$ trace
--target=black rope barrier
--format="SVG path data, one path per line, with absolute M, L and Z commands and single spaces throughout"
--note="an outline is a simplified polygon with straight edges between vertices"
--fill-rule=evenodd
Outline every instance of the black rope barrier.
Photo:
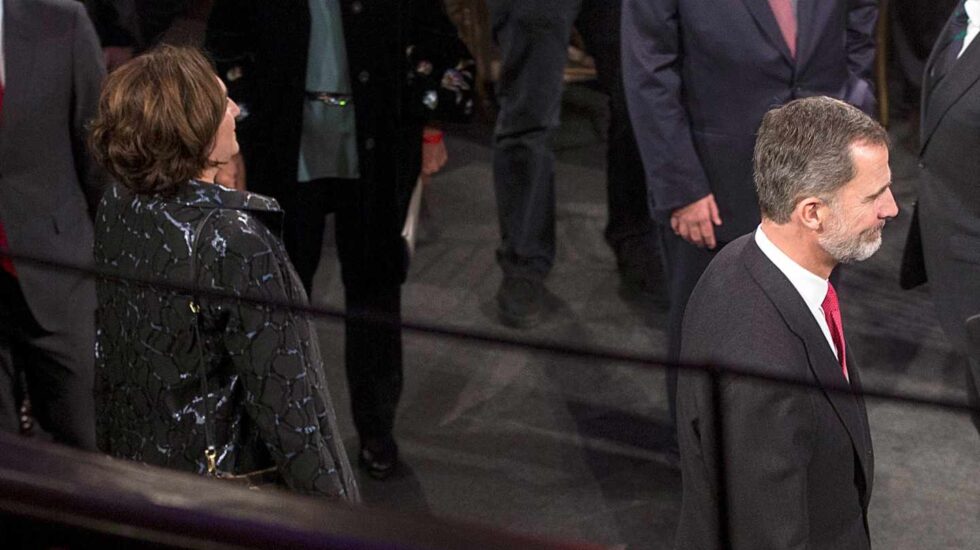
M 111 270 L 14 252 L 0 251 L 0 258 L 8 257 L 17 264 L 30 265 L 51 270 L 81 274 L 89 278 L 119 281 L 179 293 L 213 299 L 238 301 L 255 305 L 287 310 L 314 317 L 336 320 L 351 320 L 431 336 L 498 346 L 517 348 L 596 361 L 610 361 L 630 364 L 636 368 L 657 369 L 676 368 L 700 371 L 715 378 L 719 375 L 739 376 L 764 382 L 820 391 L 849 394 L 918 406 L 938 408 L 964 414 L 980 414 L 980 405 L 943 397 L 928 396 L 909 392 L 887 391 L 863 387 L 857 391 L 844 381 L 836 386 L 827 386 L 805 379 L 762 372 L 750 367 L 727 364 L 710 365 L 697 363 L 672 361 L 660 356 L 630 352 L 608 347 L 580 345 L 556 342 L 540 338 L 514 338 L 492 331 L 413 320 L 400 320 L 392 316 L 373 313 L 348 313 L 340 309 L 293 302 L 286 300 L 274 300 L 149 277 L 122 276 Z

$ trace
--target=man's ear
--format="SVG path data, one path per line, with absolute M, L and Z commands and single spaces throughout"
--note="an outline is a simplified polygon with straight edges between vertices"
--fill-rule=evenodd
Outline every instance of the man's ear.
M 817 197 L 806 197 L 798 202 L 794 210 L 794 217 L 798 219 L 802 226 L 813 231 L 821 231 L 824 227 L 828 210 L 828 206 L 825 201 Z

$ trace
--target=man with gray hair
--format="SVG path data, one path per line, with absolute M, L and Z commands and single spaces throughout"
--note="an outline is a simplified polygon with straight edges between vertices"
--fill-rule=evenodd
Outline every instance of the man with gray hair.
M 755 232 L 734 240 L 717 255 L 695 287 L 683 321 L 681 360 L 719 368 L 716 381 L 702 371 L 682 370 L 678 388 L 678 432 L 683 478 L 683 501 L 677 537 L 677 548 L 869 548 L 867 516 L 873 477 L 873 456 L 866 412 L 860 393 L 860 375 L 846 341 L 836 293 L 828 278 L 837 264 L 865 260 L 880 247 L 883 225 L 899 211 L 891 192 L 887 133 L 878 123 L 848 104 L 824 96 L 794 101 L 765 114 L 754 151 L 754 178 L 763 220 Z M 726 372 L 725 365 L 733 365 L 739 372 L 790 380 L 794 385 Z

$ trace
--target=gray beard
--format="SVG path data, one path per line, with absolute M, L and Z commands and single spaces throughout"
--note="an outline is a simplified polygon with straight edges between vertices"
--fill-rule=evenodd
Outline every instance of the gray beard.
M 836 221 L 831 224 L 826 233 L 818 238 L 819 243 L 829 255 L 839 263 L 850 263 L 863 261 L 871 257 L 880 247 L 882 243 L 882 226 L 866 230 L 854 236 L 847 235 L 845 226 L 843 222 L 843 217 L 837 216 Z

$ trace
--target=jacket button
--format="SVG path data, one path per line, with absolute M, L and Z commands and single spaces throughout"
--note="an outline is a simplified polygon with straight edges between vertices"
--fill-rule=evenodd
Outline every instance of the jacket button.
M 373 149 L 375 145 L 375 142 L 373 138 L 366 138 L 364 141 L 364 148 L 369 151 Z
M 358 79 L 362 84 L 366 84 L 369 80 L 370 79 L 370 75 L 368 71 L 364 70 L 362 70 L 358 75 Z
M 918 166 L 920 169 L 924 169 L 925 168 L 925 164 L 923 162 L 919 162 L 918 165 Z
M 360 14 L 363 10 L 363 6 L 361 2 L 359 1 L 354 1 L 351 5 L 351 10 L 353 14 Z

